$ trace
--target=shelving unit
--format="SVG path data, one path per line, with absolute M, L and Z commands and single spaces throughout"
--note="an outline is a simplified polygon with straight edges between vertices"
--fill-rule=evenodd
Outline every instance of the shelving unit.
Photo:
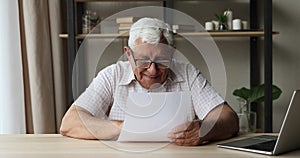
M 250 30 L 236 31 L 220 31 L 200 32 L 193 32 L 181 33 L 181 35 L 188 36 L 200 36 L 209 35 L 213 37 L 250 37 L 250 87 L 255 86 L 259 84 L 259 75 L 258 50 L 257 46 L 258 38 L 263 37 L 264 39 L 264 67 L 265 99 L 265 103 L 264 128 L 264 132 L 272 132 L 272 74 L 272 36 L 279 33 L 272 31 L 272 0 L 264 0 L 264 29 L 259 31 L 258 21 L 257 16 L 258 18 L 258 0 L 249 0 L 250 16 Z M 68 34 L 60 34 L 59 37 L 63 38 L 68 40 L 68 49 L 69 81 L 73 81 L 72 80 L 72 71 L 73 63 L 75 59 L 76 53 L 78 46 L 78 40 L 81 40 L 85 38 L 127 38 L 128 34 L 84 34 L 78 34 L 81 22 L 75 20 L 81 18 L 82 8 L 77 6 L 79 6 L 83 3 L 89 2 L 93 2 L 110 1 L 108 0 L 67 0 L 68 12 Z M 164 6 L 164 7 L 173 8 L 173 0 L 150 0 L 153 1 L 162 1 Z M 69 82 L 69 103 L 71 104 L 73 101 L 71 85 L 73 83 Z M 251 106 L 253 107 L 252 111 L 257 111 L 255 103 Z M 135 0 L 110 0 L 113 1 L 137 1 Z
M 209 36 L 207 35 L 214 37 L 255 37 L 264 37 L 265 33 L 265 32 L 261 30 L 255 31 L 257 30 L 244 30 L 242 31 L 218 31 L 200 32 L 190 32 L 180 33 L 180 35 L 185 36 Z M 78 39 L 93 38 L 117 38 L 115 37 L 122 38 L 128 38 L 128 34 L 79 34 L 74 38 Z M 60 34 L 59 37 L 68 39 L 68 34 Z M 272 32 L 273 35 L 278 34 L 280 33 L 278 32 Z M 176 34 L 175 35 L 176 37 Z

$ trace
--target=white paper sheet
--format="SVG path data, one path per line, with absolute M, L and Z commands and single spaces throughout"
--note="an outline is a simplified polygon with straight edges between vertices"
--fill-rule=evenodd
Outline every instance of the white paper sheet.
M 151 93 L 142 93 L 130 92 L 127 101 L 125 118 L 121 132 L 119 136 L 118 141 L 161 141 L 159 142 L 170 141 L 167 137 L 168 132 L 172 130 L 175 126 L 179 125 L 188 121 L 188 110 L 191 105 L 191 97 L 190 92 L 173 92 Z

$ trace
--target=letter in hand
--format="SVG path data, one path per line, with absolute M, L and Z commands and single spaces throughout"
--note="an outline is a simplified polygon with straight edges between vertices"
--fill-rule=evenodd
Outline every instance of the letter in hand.
M 202 122 L 201 120 L 194 120 L 190 122 L 189 122 L 179 125 L 172 129 L 172 131 L 168 133 L 168 138 L 171 140 L 169 141 L 177 145 L 184 146 L 194 146 L 198 145 L 202 143 L 200 137 L 200 129 Z

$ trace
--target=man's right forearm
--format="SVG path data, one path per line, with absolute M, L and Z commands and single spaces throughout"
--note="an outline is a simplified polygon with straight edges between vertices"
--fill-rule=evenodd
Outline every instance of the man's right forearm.
M 120 133 L 122 122 L 120 121 L 102 120 L 95 117 L 87 111 L 84 109 L 75 105 L 72 105 L 63 118 L 61 126 L 60 131 L 62 135 L 76 138 L 87 139 L 112 139 L 118 136 Z

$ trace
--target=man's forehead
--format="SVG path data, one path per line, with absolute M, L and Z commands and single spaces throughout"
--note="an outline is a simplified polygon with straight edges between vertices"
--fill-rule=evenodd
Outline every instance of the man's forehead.
M 144 44 L 139 44 L 134 46 L 134 50 L 135 50 L 139 51 L 137 50 L 150 51 L 168 51 L 166 52 L 170 51 L 170 52 L 174 51 L 174 48 L 169 45 L 161 43 L 154 44 L 146 43 L 142 43 Z

